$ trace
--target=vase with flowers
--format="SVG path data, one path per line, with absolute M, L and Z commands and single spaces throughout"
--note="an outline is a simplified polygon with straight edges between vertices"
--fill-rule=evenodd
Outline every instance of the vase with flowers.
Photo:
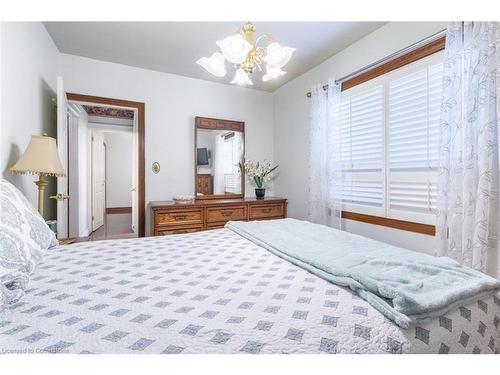
M 259 199 L 263 199 L 265 196 L 265 184 L 271 180 L 274 176 L 273 173 L 278 167 L 277 165 L 273 167 L 269 161 L 265 160 L 261 162 L 257 162 L 255 163 L 250 160 L 246 160 L 244 164 L 244 170 L 247 175 L 256 186 L 255 190 L 256 198 Z

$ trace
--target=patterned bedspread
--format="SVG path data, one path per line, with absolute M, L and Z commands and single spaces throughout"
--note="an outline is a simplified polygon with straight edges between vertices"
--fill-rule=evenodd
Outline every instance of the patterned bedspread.
M 403 330 L 385 318 L 367 303 L 344 288 L 331 284 L 285 261 L 227 229 L 182 235 L 81 243 L 52 249 L 33 276 L 26 296 L 18 303 L 0 314 L 0 353 L 319 353 L 495 353 L 500 349 L 500 299 L 496 297 L 481 300 L 414 328 Z

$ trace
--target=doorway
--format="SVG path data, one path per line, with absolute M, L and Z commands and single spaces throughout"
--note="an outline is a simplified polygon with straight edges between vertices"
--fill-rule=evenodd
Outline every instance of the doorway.
M 91 190 L 92 214 L 92 232 L 89 240 L 96 240 L 138 237 L 137 223 L 133 216 L 137 211 L 137 198 L 135 200 L 137 179 L 136 175 L 137 169 L 134 160 L 134 143 L 133 118 L 129 119 L 120 118 L 122 125 L 116 125 L 117 118 L 100 118 L 98 123 L 95 116 L 89 116 L 89 128 L 91 132 L 91 142 L 92 154 L 90 167 L 92 186 Z M 96 112 L 96 107 L 84 106 L 88 113 Z M 110 112 L 108 107 L 98 107 L 99 111 L 104 110 Z M 111 125 L 104 122 L 115 122 Z
M 145 108 L 144 103 L 103 97 L 92 96 L 70 93 L 66 93 L 61 89 L 64 95 L 58 95 L 58 113 L 62 121 L 58 122 L 58 146 L 61 155 L 65 155 L 68 174 L 67 178 L 58 181 L 58 213 L 58 229 L 63 228 L 65 233 L 59 232 L 58 238 L 85 237 L 85 230 L 81 231 L 86 216 L 92 215 L 96 218 L 94 211 L 98 214 L 102 211 L 102 226 L 98 218 L 87 224 L 89 239 L 103 239 L 103 237 L 89 235 L 101 229 L 106 233 L 116 227 L 115 222 L 123 222 L 124 216 L 115 216 L 123 220 L 106 220 L 106 215 L 118 215 L 127 214 L 132 224 L 128 226 L 134 232 L 133 236 L 144 237 L 145 233 L 145 207 L 144 148 Z M 111 110 L 111 112 L 124 111 L 133 113 L 133 118 L 129 119 L 132 123 L 128 130 L 132 140 L 132 149 L 127 153 L 131 158 L 129 165 L 134 171 L 132 183 L 120 184 L 128 190 L 129 204 L 114 207 L 110 206 L 106 195 L 106 177 L 109 173 L 104 162 L 93 181 L 91 171 L 87 177 L 88 182 L 86 186 L 75 177 L 76 170 L 81 171 L 92 164 L 92 136 L 95 129 L 88 128 L 85 136 L 75 137 L 82 122 L 81 118 L 89 117 L 84 106 Z M 106 123 L 101 123 L 100 133 L 103 137 L 101 152 L 101 158 L 106 159 L 106 134 L 120 133 L 120 119 L 112 119 Z M 132 236 L 132 233 L 119 233 L 117 238 Z M 101 181 L 102 189 L 97 189 L 97 182 L 102 175 Z M 93 188 L 98 194 L 95 202 L 92 194 Z M 77 157 L 85 151 L 87 151 L 87 158 Z M 66 112 L 71 115 L 66 122 Z M 89 196 L 93 197 L 89 205 Z M 108 224 L 105 232 L 104 225 Z M 97 149 L 94 153 L 100 154 Z

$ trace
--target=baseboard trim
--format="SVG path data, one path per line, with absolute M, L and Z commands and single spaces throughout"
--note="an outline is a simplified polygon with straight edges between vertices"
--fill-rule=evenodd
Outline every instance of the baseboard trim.
M 113 207 L 109 208 L 106 208 L 106 214 L 117 214 L 132 213 L 132 207 Z

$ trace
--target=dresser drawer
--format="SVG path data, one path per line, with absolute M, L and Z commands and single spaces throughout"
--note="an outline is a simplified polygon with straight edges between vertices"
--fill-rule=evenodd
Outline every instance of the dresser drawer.
M 167 235 L 180 234 L 192 233 L 195 232 L 202 231 L 203 227 L 201 226 L 191 226 L 189 227 L 182 227 L 167 229 L 156 229 L 154 235 L 157 236 Z
M 223 221 L 225 222 L 231 220 L 246 220 L 247 214 L 247 206 L 229 206 L 227 207 L 211 207 L 207 208 L 207 223 L 219 222 Z
M 268 205 L 260 205 L 250 206 L 250 219 L 273 218 L 278 218 L 284 216 L 284 204 L 270 204 Z
M 203 213 L 202 209 L 188 209 L 184 210 L 158 211 L 155 212 L 154 222 L 156 227 L 157 226 L 188 225 L 189 224 L 203 224 Z

